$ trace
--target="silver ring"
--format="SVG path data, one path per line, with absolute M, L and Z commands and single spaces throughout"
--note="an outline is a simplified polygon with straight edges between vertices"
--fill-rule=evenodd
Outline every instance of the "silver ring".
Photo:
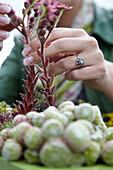
M 80 58 L 78 57 L 76 62 L 77 66 L 82 67 L 85 65 L 85 61 L 84 58 Z

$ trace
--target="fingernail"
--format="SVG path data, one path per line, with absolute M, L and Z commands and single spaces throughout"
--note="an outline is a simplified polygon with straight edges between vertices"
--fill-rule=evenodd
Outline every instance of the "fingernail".
M 10 22 L 10 18 L 6 16 L 0 16 L 0 22 L 1 26 L 3 24 L 9 24 Z
M 32 47 L 28 46 L 25 48 L 24 49 L 22 52 L 22 55 L 25 56 L 27 56 L 31 50 L 31 48 Z
M 31 65 L 34 60 L 33 56 L 32 56 L 25 58 L 23 62 L 24 65 L 27 66 L 28 66 L 30 63 Z
M 0 37 L 3 38 L 8 38 L 10 34 L 8 31 L 0 31 Z
M 9 13 L 11 10 L 12 9 L 8 6 L 4 5 L 0 5 L 0 11 L 3 13 Z

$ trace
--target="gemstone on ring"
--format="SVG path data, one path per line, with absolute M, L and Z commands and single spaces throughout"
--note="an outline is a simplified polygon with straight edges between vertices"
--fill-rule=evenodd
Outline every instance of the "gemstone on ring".
M 79 58 L 78 56 L 76 63 L 78 66 L 83 67 L 85 65 L 85 61 L 84 58 Z

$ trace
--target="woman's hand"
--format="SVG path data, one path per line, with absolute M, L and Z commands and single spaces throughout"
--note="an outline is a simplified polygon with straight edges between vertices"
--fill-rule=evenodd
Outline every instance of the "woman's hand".
M 0 3 L 0 51 L 2 48 L 3 44 L 3 40 L 4 40 L 9 37 L 9 30 L 10 32 L 13 28 L 13 27 L 10 22 L 10 18 L 6 15 L 11 11 L 11 9 L 8 5 Z
M 49 38 L 47 44 L 49 44 L 49 46 L 45 49 L 46 57 L 50 57 L 51 61 L 55 61 L 55 62 L 50 71 L 50 75 L 57 75 L 65 72 L 65 76 L 68 80 L 72 80 L 76 81 L 79 80 L 83 80 L 85 84 L 91 88 L 96 89 L 97 89 L 103 92 L 109 96 L 111 98 L 108 93 L 110 87 L 109 82 L 113 84 L 110 79 L 110 76 L 113 76 L 112 73 L 109 68 L 113 67 L 113 64 L 105 60 L 103 54 L 99 48 L 96 39 L 95 39 L 87 34 L 84 30 L 80 29 L 64 28 L 57 28 L 55 29 L 54 29 Z M 25 48 L 23 52 L 22 52 L 24 56 L 28 56 L 27 57 L 24 61 L 24 65 L 29 65 L 34 63 L 38 63 L 40 62 L 40 58 L 37 54 L 35 49 L 40 48 L 39 43 L 37 39 L 35 39 Z M 83 58 L 85 60 L 85 64 L 82 68 L 77 65 L 77 58 L 79 55 L 79 58 Z

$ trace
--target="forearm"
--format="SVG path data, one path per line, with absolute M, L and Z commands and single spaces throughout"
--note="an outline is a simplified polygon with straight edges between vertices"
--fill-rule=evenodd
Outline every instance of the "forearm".
M 113 89 L 112 91 L 113 87 L 113 63 L 110 62 L 105 60 L 106 68 L 106 72 L 105 77 L 102 81 L 99 89 L 101 91 L 109 98 L 113 101 Z

